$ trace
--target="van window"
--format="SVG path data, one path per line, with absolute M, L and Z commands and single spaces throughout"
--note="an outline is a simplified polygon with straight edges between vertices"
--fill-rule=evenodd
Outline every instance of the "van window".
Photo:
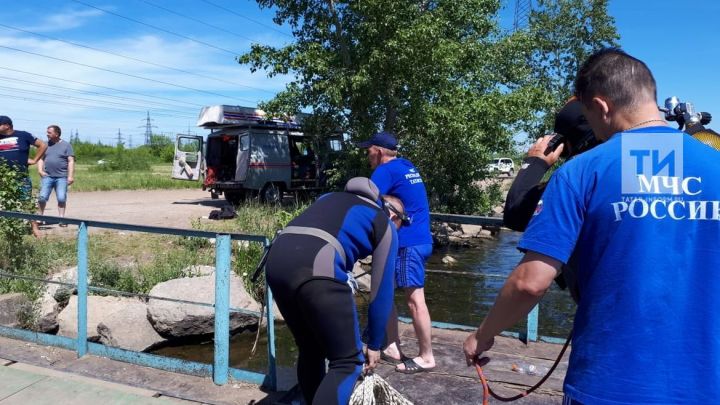
M 200 151 L 200 141 L 195 138 L 191 138 L 181 137 L 179 140 L 178 147 L 179 151 L 186 152 L 196 152 Z
M 249 149 L 249 136 L 247 135 L 245 135 L 240 137 L 240 151 L 245 151 Z

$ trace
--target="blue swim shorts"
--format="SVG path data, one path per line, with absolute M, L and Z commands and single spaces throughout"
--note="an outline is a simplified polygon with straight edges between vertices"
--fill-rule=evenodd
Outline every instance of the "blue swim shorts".
M 425 277 L 425 263 L 432 254 L 432 244 L 424 244 L 405 247 L 398 250 L 398 254 L 396 262 L 396 272 L 395 276 L 396 282 L 396 288 L 423 288 Z

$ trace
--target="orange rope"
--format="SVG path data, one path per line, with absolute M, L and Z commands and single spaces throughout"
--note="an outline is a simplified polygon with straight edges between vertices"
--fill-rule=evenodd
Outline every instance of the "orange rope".
M 483 405 L 488 405 L 490 396 L 502 402 L 510 402 L 527 396 L 541 386 L 551 375 L 557 367 L 569 345 L 572 337 L 572 330 L 554 363 L 545 376 L 533 386 L 529 389 L 511 397 L 503 397 L 498 395 L 491 389 L 484 375 L 478 359 L 475 360 L 474 364 L 481 383 L 483 387 Z

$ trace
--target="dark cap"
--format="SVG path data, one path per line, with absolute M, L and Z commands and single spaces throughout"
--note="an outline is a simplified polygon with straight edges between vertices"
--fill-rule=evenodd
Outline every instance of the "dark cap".
M 572 151 L 568 150 L 564 151 L 563 155 L 569 154 L 573 155 L 581 153 L 595 146 L 599 143 L 595 138 L 592 129 L 583 114 L 581 102 L 573 98 L 556 114 L 554 124 L 554 132 L 563 135 L 566 141 L 570 144 Z
M 5 115 L 1 116 L 0 117 L 0 125 L 6 124 L 12 126 L 13 124 L 11 119 L 7 116 L 3 116 Z
M 360 142 L 356 144 L 359 148 L 368 148 L 372 146 L 376 146 L 385 148 L 391 150 L 397 150 L 397 140 L 392 133 L 383 131 L 383 132 L 376 133 L 373 137 L 366 141 Z

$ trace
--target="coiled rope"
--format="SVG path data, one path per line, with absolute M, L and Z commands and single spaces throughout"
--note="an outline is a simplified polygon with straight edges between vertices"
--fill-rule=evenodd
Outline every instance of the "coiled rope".
M 364 377 L 362 382 L 356 387 L 351 396 L 349 405 L 414 405 L 409 400 L 404 397 L 385 380 L 381 377 L 373 373 L 369 373 Z

